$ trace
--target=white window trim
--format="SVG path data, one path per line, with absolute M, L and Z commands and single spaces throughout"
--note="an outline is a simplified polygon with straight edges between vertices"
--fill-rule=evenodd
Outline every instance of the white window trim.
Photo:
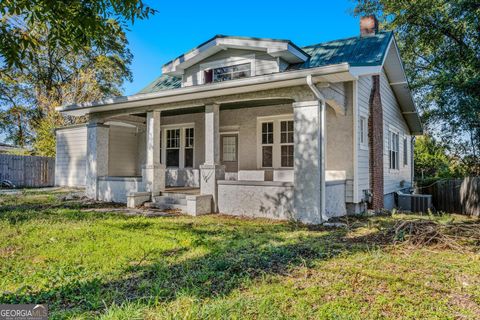
M 193 160 L 193 167 L 187 167 L 188 169 L 195 168 L 195 163 L 196 155 L 195 148 L 196 144 L 197 134 L 195 127 L 195 123 L 184 123 L 180 124 L 161 125 L 162 132 L 161 137 L 162 141 L 161 142 L 161 163 L 166 165 L 166 139 L 167 135 L 165 131 L 175 129 L 180 129 L 180 139 L 179 162 L 179 167 L 168 167 L 166 168 L 179 169 L 185 169 L 185 129 L 190 128 L 194 128 Z
M 280 121 L 294 121 L 293 114 L 282 114 L 282 115 L 259 117 L 257 117 L 257 169 L 293 169 L 293 167 L 282 167 L 281 164 L 281 134 Z M 273 129 L 274 142 L 272 145 L 272 167 L 263 167 L 262 164 L 262 123 L 267 122 L 274 122 Z
M 369 146 L 368 137 L 368 116 L 361 114 L 359 117 L 359 123 L 358 127 L 359 133 L 358 131 L 359 142 L 359 146 L 361 150 L 368 150 Z M 362 143 L 361 129 L 362 119 L 364 119 L 364 134 L 363 136 L 364 140 Z
M 406 135 L 404 135 L 402 141 L 402 149 L 403 147 L 402 158 L 403 166 L 404 168 L 409 166 L 410 161 L 409 158 L 409 152 L 408 148 L 409 142 L 409 137 Z M 404 160 L 406 159 L 407 161 Z
M 250 63 L 251 76 L 256 76 L 256 71 L 255 54 L 247 54 L 249 55 L 237 56 L 233 56 L 228 58 L 222 59 L 217 60 L 200 64 L 200 69 L 197 75 L 197 79 L 201 79 L 201 84 L 205 84 L 204 73 L 205 70 L 218 68 L 223 67 L 228 67 L 240 64 Z
M 400 170 L 400 160 L 399 158 L 401 153 L 400 150 L 400 139 L 401 135 L 399 130 L 392 126 L 389 126 L 388 133 L 387 155 L 389 172 L 394 173 L 398 173 Z M 398 143 L 397 162 L 397 168 L 391 168 L 390 165 L 390 148 L 392 141 L 392 133 L 397 135 L 399 140 Z

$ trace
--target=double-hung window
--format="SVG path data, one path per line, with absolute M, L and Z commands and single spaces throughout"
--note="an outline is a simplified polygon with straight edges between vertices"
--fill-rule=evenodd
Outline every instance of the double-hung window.
M 180 129 L 167 129 L 166 132 L 166 167 L 178 167 L 180 162 Z
M 180 168 L 194 168 L 194 157 L 195 135 L 195 129 L 186 124 L 175 127 L 169 125 L 163 129 L 161 137 L 161 162 L 164 163 L 167 167 Z
M 368 125 L 367 118 L 362 116 L 360 117 L 359 126 L 359 131 L 360 145 L 363 147 L 367 147 L 368 145 L 367 136 L 368 138 Z
M 258 167 L 265 168 L 293 168 L 294 164 L 294 123 L 290 116 L 287 115 L 277 116 L 259 118 L 258 123 L 258 154 Z
M 398 170 L 399 168 L 399 134 L 395 132 L 391 131 L 389 131 L 389 168 L 392 169 Z
M 273 130 L 274 126 L 274 122 L 263 122 L 262 125 L 261 140 L 262 138 L 262 167 L 273 167 L 273 156 L 274 134 Z
M 281 158 L 281 167 L 293 167 L 294 148 L 293 139 L 294 132 L 293 131 L 293 121 L 280 121 L 280 130 Z

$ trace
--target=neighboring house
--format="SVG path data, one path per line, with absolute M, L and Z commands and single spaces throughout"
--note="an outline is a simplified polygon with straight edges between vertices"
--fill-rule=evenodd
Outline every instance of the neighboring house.
M 361 36 L 301 47 L 288 40 L 265 39 L 228 36 L 216 36 L 163 66 L 161 76 L 137 94 L 85 104 L 66 106 L 59 109 L 65 115 L 89 116 L 89 125 L 57 129 L 57 150 L 56 185 L 85 185 L 88 197 L 108 201 L 127 202 L 130 207 L 148 201 L 154 201 L 162 208 L 179 208 L 191 214 L 211 212 L 298 220 L 307 223 L 319 223 L 331 217 L 364 211 L 367 206 L 376 210 L 394 207 L 394 192 L 412 186 L 412 136 L 422 133 L 422 127 L 409 88 L 393 32 L 378 32 L 378 25 L 374 16 L 361 19 Z M 173 191 L 167 187 L 190 187 Z

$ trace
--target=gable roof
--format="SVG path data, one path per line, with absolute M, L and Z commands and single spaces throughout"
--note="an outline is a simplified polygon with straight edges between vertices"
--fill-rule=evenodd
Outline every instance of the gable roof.
M 300 48 L 304 52 L 310 56 L 305 62 L 292 65 L 285 71 L 306 69 L 320 67 L 328 65 L 347 63 L 351 66 L 355 67 L 368 66 L 375 66 L 382 65 L 385 56 L 390 42 L 393 36 L 393 32 L 380 32 L 374 35 L 366 37 L 360 37 L 360 36 L 337 40 L 326 42 Z M 163 74 L 157 78 L 147 86 L 141 90 L 138 94 L 152 93 L 181 87 L 181 77 Z M 237 37 L 243 39 L 261 40 L 272 41 L 288 41 L 285 40 L 249 38 Z M 204 45 L 217 37 L 227 37 L 225 36 L 217 36 L 198 46 Z

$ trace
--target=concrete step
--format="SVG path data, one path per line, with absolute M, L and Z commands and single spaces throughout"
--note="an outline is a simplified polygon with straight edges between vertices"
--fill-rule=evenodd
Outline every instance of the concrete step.
M 161 192 L 161 195 L 159 196 L 173 197 L 179 199 L 186 199 L 186 194 L 170 192 Z
M 182 213 L 186 213 L 187 206 L 186 205 L 167 203 L 162 203 L 154 202 L 156 203 L 152 203 L 153 207 L 154 207 L 161 210 L 178 210 L 184 212 Z
M 160 196 L 155 196 L 154 198 L 154 202 L 159 203 L 171 204 L 175 204 L 186 205 L 187 204 L 186 199 L 187 198 L 183 198 L 171 196 L 162 195 Z

